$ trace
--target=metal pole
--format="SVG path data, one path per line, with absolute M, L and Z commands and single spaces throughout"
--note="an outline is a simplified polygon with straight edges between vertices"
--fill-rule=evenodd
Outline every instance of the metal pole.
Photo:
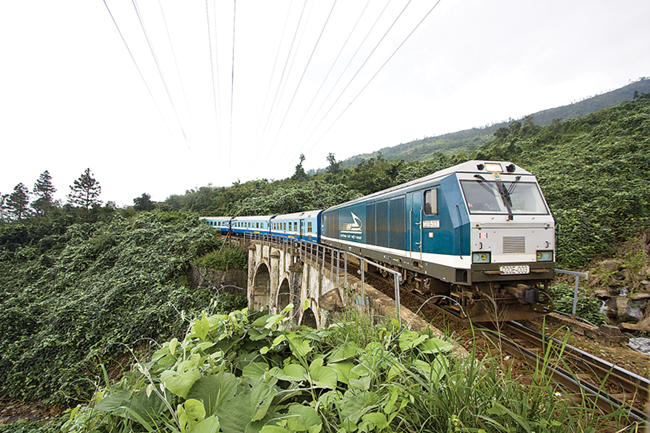
M 575 279 L 575 286 L 573 304 L 572 315 L 572 319 L 575 319 L 576 315 L 577 307 L 578 294 L 579 284 L 579 280 L 580 276 L 576 274 Z
M 336 253 L 337 253 L 336 270 L 336 285 L 339 286 L 339 278 L 340 260 L 340 254 L 341 254 L 340 250 L 337 250 Z
M 345 255 L 344 263 L 345 269 L 344 277 L 345 281 L 345 285 L 346 289 L 348 287 L 347 278 L 347 265 L 348 261 L 347 252 L 344 253 Z
M 365 298 L 365 276 L 364 263 L 364 259 L 360 259 L 361 277 L 361 281 L 362 301 L 364 308 L 366 303 Z
M 587 280 L 589 276 L 588 273 L 582 273 L 578 272 L 570 271 L 555 269 L 555 273 L 560 273 L 567 274 L 575 276 L 575 283 L 574 296 L 572 312 L 572 317 L 574 320 L 576 316 L 577 306 L 577 302 L 579 286 L 579 277 L 583 277 Z
M 395 299 L 396 308 L 396 312 L 397 314 L 400 327 L 400 329 L 402 324 L 401 320 L 400 301 L 400 299 L 399 278 L 400 278 L 399 274 L 394 274 Z

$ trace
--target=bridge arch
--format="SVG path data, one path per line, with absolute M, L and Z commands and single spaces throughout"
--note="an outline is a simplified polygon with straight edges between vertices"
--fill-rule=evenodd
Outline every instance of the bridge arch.
M 265 262 L 260 263 L 255 272 L 253 279 L 253 286 L 250 292 L 250 299 L 249 304 L 252 311 L 257 311 L 265 309 L 270 310 L 271 277 L 269 268 Z
M 300 324 L 306 326 L 316 329 L 318 328 L 317 320 L 315 315 L 312 309 L 308 307 L 303 313 L 302 318 Z
M 291 297 L 291 292 L 289 282 L 287 278 L 285 278 L 280 285 L 278 292 L 277 303 L 277 308 L 279 312 L 285 308 L 288 304 L 292 302 Z

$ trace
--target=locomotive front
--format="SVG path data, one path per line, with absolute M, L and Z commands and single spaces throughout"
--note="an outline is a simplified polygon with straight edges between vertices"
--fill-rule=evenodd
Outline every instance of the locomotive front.
M 555 223 L 535 178 L 532 174 L 510 163 L 496 162 L 476 162 L 476 170 L 456 174 L 465 203 L 469 218 L 472 266 L 466 281 L 473 289 L 464 288 L 459 300 L 468 310 L 468 315 L 477 321 L 494 320 L 519 320 L 529 318 L 550 311 L 552 302 L 546 290 L 546 284 L 554 277 L 555 259 Z

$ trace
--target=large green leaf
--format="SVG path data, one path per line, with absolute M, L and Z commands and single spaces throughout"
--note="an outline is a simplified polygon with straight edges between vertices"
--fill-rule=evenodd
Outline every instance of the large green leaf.
M 288 333 L 287 337 L 290 343 L 290 348 L 294 355 L 300 358 L 304 358 L 312 349 L 309 340 L 302 337 L 295 333 Z
M 177 406 L 177 415 L 182 432 L 189 432 L 195 425 L 199 423 L 205 418 L 206 412 L 202 402 L 194 399 L 187 399 L 184 403 Z
M 455 346 L 453 344 L 437 338 L 429 338 L 418 346 L 422 353 L 435 354 L 441 352 L 448 352 L 454 349 Z
M 224 433 L 241 433 L 252 427 L 253 422 L 263 419 L 266 415 L 278 391 L 275 386 L 276 378 L 265 382 L 261 379 L 256 381 L 242 383 L 237 390 L 237 395 L 227 401 L 223 401 L 216 411 L 216 413 L 220 421 L 221 428 Z
M 346 384 L 349 384 L 350 373 L 354 365 L 351 361 L 342 361 L 344 362 L 339 362 L 331 364 L 330 367 L 336 372 L 337 376 L 337 380 Z
M 193 385 L 201 376 L 200 373 L 196 367 L 196 363 L 192 361 L 184 361 L 177 366 L 177 371 L 170 370 L 166 370 L 161 373 L 160 377 L 166 388 L 178 396 L 185 398 Z
M 223 401 L 227 401 L 233 398 L 236 392 L 236 389 L 241 380 L 231 373 L 227 372 L 221 372 L 214 375 L 205 376 L 196 381 L 188 393 L 187 398 L 192 398 L 203 402 L 206 412 L 211 416 Z
M 219 420 L 216 416 L 211 416 L 206 418 L 197 424 L 191 429 L 191 433 L 218 433 L 220 429 L 220 425 Z
M 316 410 L 311 407 L 298 404 L 292 404 L 289 408 L 287 415 L 288 419 L 287 426 L 292 432 L 298 432 L 307 431 L 310 433 L 317 433 L 321 431 L 322 427 L 322 421 Z
M 132 395 L 131 391 L 124 390 L 124 391 L 113 392 L 104 397 L 93 407 L 97 410 L 105 412 L 110 412 L 115 410 L 120 407 L 128 404 Z
M 399 345 L 401 351 L 406 351 L 412 349 L 416 347 L 427 339 L 429 337 L 413 331 L 403 330 L 399 337 Z
M 285 369 L 277 369 L 275 375 L 278 379 L 293 382 L 299 382 L 307 379 L 307 373 L 304 367 L 298 364 L 294 363 L 290 363 L 283 368 Z
M 426 377 L 433 383 L 437 383 L 444 377 L 449 369 L 449 362 L 447 358 L 443 356 L 438 356 L 430 363 L 421 360 L 417 360 L 413 361 L 413 365 Z
M 261 362 L 252 362 L 243 368 L 242 376 L 249 377 L 253 379 L 258 379 L 264 375 L 268 371 L 269 367 L 267 363 Z
M 342 345 L 334 350 L 328 357 L 328 363 L 334 363 L 349 359 L 357 355 L 359 351 L 358 347 L 355 343 L 351 342 L 347 342 Z
M 310 369 L 309 373 L 314 385 L 319 387 L 332 389 L 336 389 L 337 379 L 337 374 L 331 367 L 327 366 L 317 366 Z

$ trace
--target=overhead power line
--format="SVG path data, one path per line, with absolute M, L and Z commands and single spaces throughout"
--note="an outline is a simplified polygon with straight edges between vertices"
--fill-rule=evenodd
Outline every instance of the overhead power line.
M 347 110 L 350 107 L 369 85 L 379 73 L 401 48 L 411 36 L 420 26 L 439 4 L 442 0 L 438 0 L 413 29 L 393 52 L 386 60 L 370 79 L 338 116 L 323 133 L 317 141 L 312 146 L 307 153 L 309 154 L 331 129 Z M 298 153 L 294 154 L 298 156 Z M 303 148 L 301 147 L 299 151 Z
M 210 25 L 209 9 L 208 0 L 205 0 L 206 10 L 206 17 L 207 23 L 210 60 L 212 83 L 213 99 L 215 119 L 215 125 L 217 148 L 217 153 L 220 154 L 219 125 L 219 119 L 217 105 L 218 81 L 218 56 L 214 55 L 217 59 L 217 90 L 215 90 L 215 82 L 214 63 L 212 53 L 212 41 L 211 43 L 212 35 Z M 216 32 L 216 11 L 215 14 L 215 50 L 217 49 Z M 214 7 L 216 10 L 216 3 Z
M 173 140 L 175 140 L 167 121 L 163 115 L 161 110 L 156 100 L 153 95 L 149 86 L 137 62 L 134 57 L 132 52 L 122 33 L 118 24 L 108 5 L 105 0 L 103 2 L 125 46 L 147 90 L 167 130 Z
M 161 68 L 156 54 L 147 31 L 146 27 L 138 6 L 136 0 L 132 0 L 133 5 L 141 27 L 153 58 L 164 88 L 168 97 L 176 118 L 179 126 L 188 148 L 190 148 L 188 140 L 178 113 L 172 97 L 171 96 L 168 86 Z

